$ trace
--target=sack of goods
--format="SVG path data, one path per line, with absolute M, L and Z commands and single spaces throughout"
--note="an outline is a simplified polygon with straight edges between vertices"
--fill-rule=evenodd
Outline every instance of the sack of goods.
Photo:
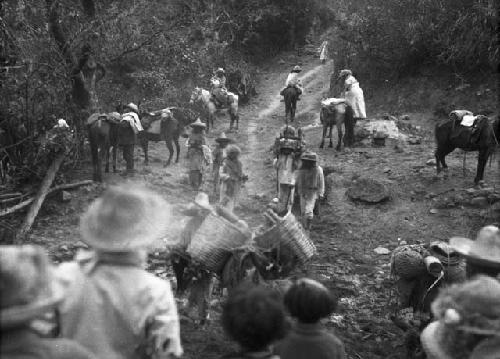
M 234 249 L 242 246 L 251 240 L 251 233 L 244 229 L 230 222 L 226 219 L 214 213 L 210 213 L 193 236 L 189 245 L 187 251 L 191 256 L 191 258 L 198 262 L 208 270 L 217 273 L 221 271 L 230 255 L 230 251 Z
M 265 215 L 269 219 L 275 224 L 254 238 L 255 242 L 259 247 L 266 249 L 280 248 L 282 250 L 291 252 L 297 259 L 300 264 L 304 264 L 316 254 L 316 248 L 315 246 L 302 226 L 292 213 L 289 213 L 283 217 L 280 217 L 270 210 L 268 210 Z
M 418 245 L 403 245 L 396 248 L 393 252 L 391 258 L 391 274 L 395 275 L 401 278 L 408 279 L 416 278 L 426 273 L 426 267 L 424 261 L 424 257 L 428 254 L 423 245 L 416 244 Z

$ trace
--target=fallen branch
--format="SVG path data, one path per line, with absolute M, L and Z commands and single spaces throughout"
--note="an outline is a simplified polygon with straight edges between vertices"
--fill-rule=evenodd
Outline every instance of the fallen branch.
M 49 195 L 57 191 L 69 189 L 91 184 L 94 182 L 90 180 L 84 180 L 86 181 L 82 181 L 74 183 L 60 185 L 52 188 L 48 191 L 47 195 Z M 32 197 L 12 207 L 0 211 L 0 217 L 13 213 L 29 205 L 30 204 L 34 201 L 34 197 Z
M 1 194 L 0 196 L 0 200 L 3 199 L 11 198 L 14 197 L 18 197 L 22 196 L 22 193 L 18 192 L 14 192 L 14 193 Z

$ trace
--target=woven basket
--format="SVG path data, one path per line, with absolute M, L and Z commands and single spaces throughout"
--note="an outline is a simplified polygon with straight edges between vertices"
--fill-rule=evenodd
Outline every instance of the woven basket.
M 424 258 L 422 255 L 420 248 L 410 245 L 404 245 L 396 248 L 393 252 L 391 260 L 391 272 L 396 275 L 402 278 L 408 279 L 412 279 L 420 276 L 426 273 L 426 268 L 424 262 Z
M 297 220 L 293 214 L 289 213 L 276 223 L 279 231 L 280 245 L 288 249 L 297 256 L 298 259 L 301 264 L 305 264 L 316 252 L 316 247 L 310 239 L 301 224 Z
M 278 225 L 275 224 L 261 233 L 256 236 L 254 240 L 257 246 L 264 249 L 269 249 L 276 248 L 280 243 L 280 235 Z
M 249 240 L 248 236 L 236 226 L 225 219 L 211 212 L 193 236 L 187 250 L 191 257 L 207 269 L 217 273 L 221 271 L 229 256 L 232 249 L 242 246 Z

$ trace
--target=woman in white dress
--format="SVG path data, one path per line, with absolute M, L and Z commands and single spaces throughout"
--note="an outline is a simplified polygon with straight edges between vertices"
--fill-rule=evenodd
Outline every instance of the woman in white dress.
M 351 107 L 353 112 L 352 117 L 353 117 L 352 121 L 346 119 L 346 143 L 350 146 L 354 143 L 354 128 L 358 119 L 366 119 L 366 114 L 364 96 L 361 88 L 357 79 L 352 74 L 352 70 L 345 69 L 340 71 L 339 78 L 344 82 L 344 97 L 347 104 Z

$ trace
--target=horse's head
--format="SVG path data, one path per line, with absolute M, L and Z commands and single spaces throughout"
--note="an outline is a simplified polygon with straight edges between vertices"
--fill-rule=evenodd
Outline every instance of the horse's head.
M 194 87 L 196 88 L 192 91 L 189 103 L 192 104 L 200 100 L 200 99 L 202 95 L 202 89 L 198 87 Z

